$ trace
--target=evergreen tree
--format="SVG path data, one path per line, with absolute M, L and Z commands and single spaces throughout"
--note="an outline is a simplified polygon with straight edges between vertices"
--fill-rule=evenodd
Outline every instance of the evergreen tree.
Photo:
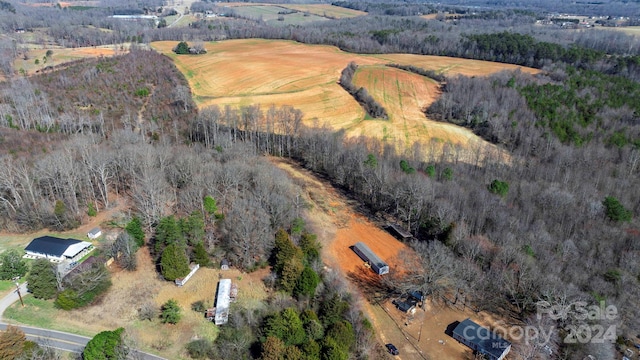
M 321 360 L 348 360 L 348 352 L 344 350 L 341 346 L 336 343 L 335 339 L 329 337 L 325 337 L 322 342 L 322 351 Z
M 495 179 L 492 182 L 489 186 L 489 191 L 495 194 L 499 195 L 503 197 L 508 193 L 509 188 L 509 184 L 506 182 Z
M 605 213 L 608 218 L 613 221 L 618 222 L 626 222 L 632 220 L 632 212 L 628 210 L 614 197 L 609 196 L 604 199 L 603 205 L 605 206 Z
M 94 205 L 93 203 L 88 203 L 88 207 L 87 214 L 88 216 L 93 217 L 97 216 L 97 210 Z
M 301 257 L 293 257 L 285 263 L 279 278 L 279 284 L 282 289 L 287 293 L 292 294 L 300 276 L 304 269 L 304 266 L 302 262 Z
M 212 197 L 208 195 L 204 197 L 203 204 L 205 210 L 209 215 L 213 215 L 218 210 L 216 200 Z
M 188 259 L 185 250 L 180 246 L 174 243 L 166 247 L 162 254 L 161 261 L 161 269 L 163 277 L 167 280 L 172 281 L 185 276 L 190 272 Z
M 125 228 L 128 234 L 134 238 L 136 243 L 138 247 L 142 247 L 144 245 L 145 235 L 144 230 L 143 232 L 142 224 L 139 218 L 134 216 L 127 224 Z
M 303 270 L 298 279 L 294 289 L 294 294 L 296 297 L 307 296 L 314 296 L 316 288 L 320 282 L 320 278 L 314 270 L 307 265 Z
M 211 262 L 208 254 L 207 253 L 203 243 L 199 242 L 195 245 L 193 253 L 193 261 L 203 267 L 209 266 Z
M 77 293 L 71 289 L 66 289 L 59 293 L 54 302 L 54 304 L 57 308 L 65 310 L 70 310 L 79 307 L 79 301 Z
M 282 229 L 279 229 L 276 234 L 275 239 L 275 245 L 274 250 L 275 256 L 274 271 L 277 275 L 282 273 L 286 263 L 291 259 L 295 257 L 302 258 L 301 250 L 294 245 L 286 231 Z
M 303 219 L 298 217 L 293 220 L 291 226 L 291 234 L 301 234 L 305 227 L 305 223 Z
M 320 319 L 325 326 L 327 327 L 341 320 L 344 313 L 348 308 L 349 304 L 345 301 L 341 300 L 337 294 L 333 294 L 333 295 L 324 300 L 320 305 L 319 314 Z
M 303 354 L 301 350 L 296 346 L 286 346 L 283 352 L 283 360 L 302 360 L 303 358 Z
M 20 253 L 16 250 L 8 250 L 0 255 L 0 280 L 10 280 L 16 277 L 21 277 L 25 275 L 27 271 L 27 265 Z
M 55 297 L 57 292 L 57 280 L 55 267 L 47 259 L 36 259 L 33 263 L 30 271 L 26 278 L 29 291 L 33 294 L 35 298 L 44 299 L 51 299 Z
M 113 331 L 103 331 L 94 336 L 87 344 L 82 354 L 84 360 L 118 360 L 125 359 L 128 353 L 122 337 L 124 330 L 123 328 L 119 328 Z
M 425 169 L 425 173 L 426 173 L 428 177 L 433 178 L 435 177 L 436 171 L 435 166 L 431 164 L 432 165 L 428 165 Z
M 377 159 L 374 154 L 368 154 L 367 158 L 368 159 L 364 161 L 364 165 L 365 165 L 370 168 L 372 168 L 372 169 L 377 167 L 378 163 Z
M 355 343 L 355 336 L 352 325 L 348 321 L 342 320 L 333 324 L 328 330 L 326 336 L 334 339 L 337 345 L 338 345 L 344 350 L 349 352 L 351 348 Z
M 162 307 L 162 311 L 160 316 L 163 323 L 177 324 L 181 318 L 181 310 L 176 300 L 170 298 Z
M 180 226 L 173 215 L 162 218 L 159 222 L 155 233 L 155 248 L 156 252 L 161 251 L 163 247 L 179 242 L 182 242 L 182 232 Z
M 301 238 L 299 242 L 299 246 L 304 256 L 305 260 L 307 264 L 311 264 L 320 258 L 321 244 L 317 240 L 316 234 L 304 233 Z
M 182 227 L 182 232 L 190 245 L 194 245 L 200 242 L 204 239 L 205 232 L 205 228 L 203 216 L 200 211 L 194 211 L 190 216 L 181 223 Z
M 54 210 L 54 215 L 59 219 L 63 219 L 66 213 L 66 206 L 63 201 L 59 200 L 58 199 L 55 203 Z
M 317 340 L 322 339 L 324 335 L 324 329 L 322 325 L 319 321 L 320 320 L 310 320 L 309 322 L 305 323 L 304 327 L 307 335 L 310 339 Z
M 282 320 L 285 325 L 285 330 L 282 339 L 286 345 L 297 345 L 301 344 L 305 341 L 306 337 L 302 322 L 300 319 L 298 311 L 294 308 L 287 308 L 282 311 Z
M 321 356 L 321 348 L 317 341 L 313 340 L 314 339 L 310 339 L 304 343 L 301 348 L 301 349 L 304 354 L 304 359 L 313 360 L 319 360 Z
M 262 330 L 266 337 L 273 337 L 283 339 L 287 330 L 286 328 L 287 326 L 284 322 L 282 317 L 280 313 L 277 313 L 266 316 L 263 322 Z
M 175 48 L 172 50 L 177 54 L 189 54 L 189 47 L 187 42 L 181 41 L 183 42 L 179 42 Z

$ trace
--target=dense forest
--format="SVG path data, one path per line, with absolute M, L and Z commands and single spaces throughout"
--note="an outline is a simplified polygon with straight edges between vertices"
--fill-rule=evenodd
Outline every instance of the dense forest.
M 143 135 L 158 136 L 163 133 L 170 133 L 180 128 L 180 116 L 187 118 L 196 113 L 187 82 L 167 57 L 154 52 L 137 50 L 135 46 L 126 55 L 64 64 L 60 72 L 50 69 L 35 77 L 19 77 L 1 85 L 1 103 L 6 111 L 0 119 L 0 126 L 18 129 L 36 129 L 43 132 L 77 133 L 87 129 L 91 132 L 105 134 L 119 128 L 126 127 L 141 131 Z

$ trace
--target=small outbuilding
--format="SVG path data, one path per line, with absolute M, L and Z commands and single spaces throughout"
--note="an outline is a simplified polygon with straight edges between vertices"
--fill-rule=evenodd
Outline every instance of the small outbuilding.
M 477 353 L 484 356 L 490 360 L 503 360 L 509 352 L 511 348 L 511 343 L 493 332 L 468 319 L 466 319 L 457 325 L 453 331 L 453 338 L 469 347 Z
M 180 287 L 186 284 L 189 279 L 197 272 L 201 265 L 197 264 L 190 264 L 190 271 L 188 275 L 187 275 L 183 278 L 179 278 L 175 279 L 175 284 Z
M 94 249 L 92 243 L 74 239 L 65 239 L 48 236 L 44 236 L 32 240 L 30 244 L 25 249 L 25 253 L 24 257 L 33 259 L 44 258 L 57 263 L 65 261 L 74 262 L 79 260 Z
M 97 227 L 92 229 L 87 233 L 87 237 L 92 240 L 99 238 L 102 234 L 102 232 L 100 228 Z
M 377 273 L 377 274 L 382 275 L 389 273 L 389 266 L 383 261 L 365 244 L 361 242 L 357 242 L 353 247 L 353 251 L 363 260 L 370 265 L 371 269 Z
M 222 259 L 221 262 L 221 270 L 225 271 L 228 270 L 229 270 L 229 263 L 226 259 Z
M 408 231 L 403 228 L 400 224 L 393 223 L 389 224 L 388 223 L 388 228 L 391 233 L 397 238 L 401 239 L 402 240 L 409 240 L 413 238 L 413 235 Z

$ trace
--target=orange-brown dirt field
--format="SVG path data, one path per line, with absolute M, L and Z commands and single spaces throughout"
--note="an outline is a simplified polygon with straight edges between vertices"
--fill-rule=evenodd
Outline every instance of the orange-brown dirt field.
M 328 271 L 338 271 L 347 279 L 363 275 L 370 278 L 377 277 L 349 247 L 360 241 L 366 243 L 378 256 L 390 264 L 391 272 L 399 270 L 399 256 L 412 256 L 410 248 L 385 231 L 378 225 L 357 211 L 358 204 L 336 191 L 329 183 L 293 162 L 277 158 L 271 158 L 272 162 L 287 173 L 302 188 L 305 199 L 311 206 L 307 217 L 307 225 L 316 233 L 323 246 L 322 256 Z M 480 324 L 487 326 L 497 324 L 490 315 L 482 312 L 476 314 L 468 309 L 459 309 L 433 303 L 428 298 L 423 308 L 417 308 L 412 316 L 402 313 L 388 300 L 378 303 L 369 299 L 361 288 L 352 282 L 351 291 L 364 303 L 364 311 L 373 324 L 377 338 L 380 344 L 392 343 L 398 347 L 400 355 L 393 358 L 405 360 L 474 360 L 471 350 L 444 333 L 446 328 L 456 321 L 461 321 L 469 317 Z
M 422 111 L 440 97 L 439 85 L 435 81 L 400 70 L 385 68 L 384 64 L 395 63 L 415 66 L 452 76 L 459 75 L 486 76 L 502 70 L 518 70 L 534 74 L 538 70 L 514 65 L 456 58 L 403 54 L 385 54 L 371 55 L 348 53 L 331 46 L 321 45 L 308 45 L 290 41 L 255 39 L 245 39 L 206 43 L 207 54 L 197 56 L 177 55 L 171 51 L 177 42 L 153 42 L 152 48 L 171 57 L 180 71 L 186 76 L 197 104 L 201 108 L 212 105 L 238 107 L 258 104 L 265 110 L 272 106 L 292 106 L 304 112 L 303 121 L 308 125 L 327 125 L 332 128 L 345 130 L 348 137 L 365 136 L 392 142 L 400 152 L 409 149 L 417 142 L 430 145 L 435 142 L 440 149 L 444 144 L 461 145 L 467 152 L 467 159 L 479 149 L 503 155 L 502 151 L 478 137 L 468 129 L 431 120 Z M 370 119 L 359 104 L 338 84 L 341 71 L 352 61 L 359 65 L 354 81 L 358 86 L 367 85 L 370 94 L 389 111 L 389 120 Z

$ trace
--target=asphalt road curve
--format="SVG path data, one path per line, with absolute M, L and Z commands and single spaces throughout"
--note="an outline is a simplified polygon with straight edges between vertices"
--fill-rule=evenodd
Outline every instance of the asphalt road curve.
M 81 353 L 91 338 L 70 333 L 19 325 L 15 325 L 24 332 L 28 340 L 34 341 L 40 345 L 70 352 Z M 6 296 L 0 300 L 0 319 L 5 310 L 15 302 L 19 300 L 18 292 L 14 290 Z M 134 349 L 130 355 L 130 358 L 138 360 L 166 360 L 166 359 L 155 355 L 139 351 Z M 26 282 L 20 286 L 20 292 L 24 297 L 27 293 Z M 8 324 L 2 321 L 0 321 L 0 330 L 5 330 Z

